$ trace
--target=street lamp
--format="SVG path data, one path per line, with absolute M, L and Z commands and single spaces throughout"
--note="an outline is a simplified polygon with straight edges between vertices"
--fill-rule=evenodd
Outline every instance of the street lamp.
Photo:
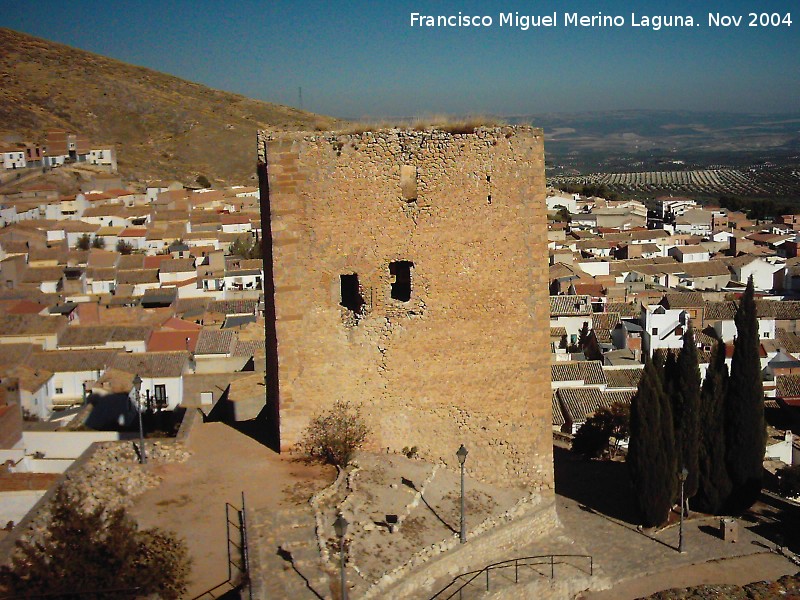
M 688 470 L 684 466 L 678 474 L 680 485 L 680 514 L 679 537 L 679 553 L 685 553 L 684 528 L 684 507 L 685 503 L 684 496 L 684 491 L 685 483 L 688 477 Z
M 133 383 L 135 391 L 139 427 L 140 447 L 140 463 L 145 465 L 147 461 L 144 441 L 143 428 L 140 391 L 142 382 L 142 380 L 138 373 L 134 376 Z
M 341 592 L 341 600 L 347 600 L 347 594 L 345 568 L 345 549 L 344 545 L 346 532 L 347 532 L 348 522 L 341 513 L 339 513 L 334 523 L 335 532 L 340 541 L 340 570 Z
M 468 453 L 468 451 L 462 443 L 456 453 L 461 469 L 461 485 L 460 510 L 461 514 L 460 525 L 460 542 L 463 543 L 466 541 L 465 509 L 465 496 L 464 492 L 465 484 L 465 471 L 464 466 Z

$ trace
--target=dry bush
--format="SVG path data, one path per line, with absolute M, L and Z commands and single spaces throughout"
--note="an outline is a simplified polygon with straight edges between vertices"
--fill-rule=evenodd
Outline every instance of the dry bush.
M 309 456 L 340 467 L 345 467 L 349 462 L 354 452 L 361 447 L 369 433 L 369 429 L 361 414 L 359 406 L 354 405 L 347 401 L 340 401 L 335 403 L 331 410 L 314 418 L 305 430 L 300 445 Z

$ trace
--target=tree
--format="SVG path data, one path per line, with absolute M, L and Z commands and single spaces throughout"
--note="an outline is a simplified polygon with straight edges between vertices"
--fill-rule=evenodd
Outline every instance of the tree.
M 369 433 L 369 429 L 360 413 L 360 407 L 354 405 L 349 402 L 340 400 L 335 403 L 331 410 L 314 418 L 305 430 L 300 445 L 309 456 L 340 467 L 345 467 L 349 462 L 354 452 L 361 447 Z
M 80 250 L 88 250 L 91 246 L 91 236 L 87 233 L 83 233 L 77 240 L 76 244 L 76 248 Z
M 120 239 L 116 245 L 116 251 L 123 255 L 130 255 L 133 251 L 133 247 L 130 243 Z
M 245 236 L 243 235 L 236 238 L 233 243 L 229 246 L 229 254 L 241 256 L 246 259 L 253 259 L 262 258 L 262 249 L 260 244 L 256 239 L 251 236 Z
M 793 498 L 794 497 L 800 495 L 800 465 L 795 465 L 793 466 L 788 466 L 778 470 L 777 474 L 779 479 L 779 492 L 785 497 Z
M 726 463 L 732 486 L 727 508 L 732 512 L 739 512 L 747 509 L 758 499 L 762 486 L 763 461 L 766 447 L 766 430 L 764 416 L 764 401 L 759 352 L 759 341 L 753 280 L 750 276 L 734 318 L 737 331 L 725 404 L 725 423 Z
M 683 336 L 683 345 L 675 363 L 675 376 L 670 393 L 678 454 L 678 470 L 686 468 L 688 473 L 684 487 L 686 500 L 697 494 L 699 477 L 699 434 L 700 386 L 701 382 L 698 357 L 693 330 L 690 324 Z
M 152 594 L 164 599 L 178 599 L 186 592 L 190 563 L 185 542 L 157 528 L 140 531 L 135 523 L 122 508 L 108 512 L 101 506 L 89 511 L 84 510 L 86 495 L 78 492 L 67 492 L 63 484 L 57 490 L 51 505 L 50 523 L 31 539 L 17 541 L 11 564 L 0 567 L 0 586 L 5 594 L 27 595 L 45 594 L 64 599 L 100 599 L 141 597 Z
M 593 458 L 600 457 L 609 450 L 611 438 L 615 440 L 614 447 L 611 451 L 611 456 L 615 455 L 621 441 L 629 436 L 630 410 L 626 404 L 620 403 L 615 403 L 609 408 L 601 407 L 590 417 L 586 421 L 576 433 L 572 446 L 572 451 Z
M 728 379 L 728 370 L 725 362 L 726 344 L 720 340 L 712 351 L 710 363 L 701 389 L 700 418 L 700 440 L 698 457 L 699 480 L 697 493 L 693 499 L 692 506 L 697 510 L 712 514 L 721 514 L 726 500 L 730 493 L 731 485 L 725 463 L 724 404 Z
M 94 237 L 91 244 L 92 247 L 97 249 L 101 249 L 105 248 L 106 242 L 104 238 L 98 237 Z
M 675 496 L 677 476 L 677 464 L 674 440 L 674 431 L 669 401 L 664 390 L 660 369 L 651 359 L 646 364 L 636 393 L 631 403 L 630 420 L 630 438 L 627 459 L 638 505 L 641 511 L 644 525 L 649 527 L 661 525 L 666 521 Z
M 196 179 L 196 183 L 202 187 L 205 188 L 210 188 L 211 184 L 207 177 L 205 175 L 201 174 Z

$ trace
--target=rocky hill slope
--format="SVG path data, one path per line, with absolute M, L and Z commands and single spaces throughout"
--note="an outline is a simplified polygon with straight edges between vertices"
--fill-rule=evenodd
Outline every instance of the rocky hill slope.
M 9 138 L 9 134 L 19 134 L 26 139 L 40 139 L 44 131 L 53 127 L 84 133 L 93 143 L 116 145 L 120 171 L 126 177 L 140 179 L 152 178 L 175 179 L 191 184 L 202 173 L 213 183 L 245 183 L 254 179 L 256 130 L 261 129 L 294 130 L 331 128 L 333 119 L 216 90 L 172 76 L 10 30 L 0 28 L 0 140 Z

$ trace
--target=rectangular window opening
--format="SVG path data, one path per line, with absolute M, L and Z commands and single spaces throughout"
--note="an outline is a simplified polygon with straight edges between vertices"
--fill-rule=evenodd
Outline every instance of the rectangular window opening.
M 365 302 L 362 296 L 357 273 L 340 275 L 340 280 L 341 300 L 340 305 L 351 311 L 356 315 L 362 315 Z
M 394 276 L 394 280 L 391 285 L 391 298 L 399 301 L 406 302 L 410 300 L 412 288 L 411 271 L 414 265 L 411 261 L 394 261 L 389 264 L 390 275 Z

